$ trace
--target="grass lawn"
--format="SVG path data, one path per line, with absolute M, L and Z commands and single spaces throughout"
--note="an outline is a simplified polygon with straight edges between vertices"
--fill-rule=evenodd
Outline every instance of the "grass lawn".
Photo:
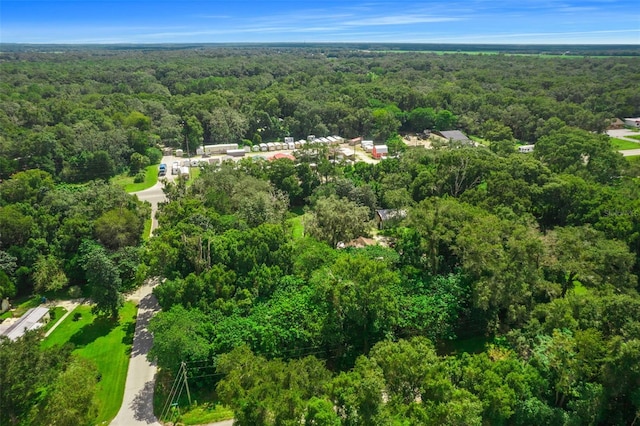
M 640 141 L 640 135 L 630 135 L 625 137 L 633 139 Z
M 151 218 L 147 218 L 144 223 L 143 238 L 144 240 L 148 240 L 150 237 L 151 228 L 152 224 L 152 220 Z
M 151 165 L 146 168 L 146 174 L 145 181 L 141 183 L 134 183 L 134 177 L 130 176 L 126 173 L 121 174 L 112 178 L 112 182 L 116 185 L 121 186 L 127 193 L 135 192 L 150 188 L 156 184 L 158 179 L 158 164 L 154 165 Z
M 30 296 L 27 298 L 22 298 L 14 300 L 11 300 L 11 304 L 16 306 L 14 311 L 10 310 L 0 315 L 0 320 L 2 320 L 13 317 L 21 317 L 25 312 L 31 308 L 38 307 L 41 303 L 41 296 Z
M 97 398 L 99 407 L 98 416 L 95 423 L 99 424 L 111 421 L 117 414 L 122 402 L 130 353 L 135 327 L 136 304 L 128 301 L 120 311 L 120 322 L 114 323 L 109 319 L 96 317 L 91 311 L 91 306 L 81 305 L 74 310 L 42 344 L 44 348 L 69 342 L 75 345 L 74 353 L 93 361 L 101 375 L 101 380 L 98 385 Z
M 298 239 L 304 237 L 304 228 L 303 221 L 305 217 L 304 211 L 302 207 L 294 207 L 289 213 L 286 223 L 290 228 L 294 239 Z
M 217 402 L 216 391 L 192 388 L 191 393 L 193 405 L 189 408 L 186 392 L 182 392 L 181 397 L 178 402 L 178 410 L 168 416 L 164 421 L 177 421 L 181 424 L 188 425 L 197 425 L 211 423 L 224 420 L 232 419 L 234 415 L 233 411 Z M 168 393 L 173 383 L 173 378 L 165 371 L 160 370 L 158 374 L 154 396 L 154 412 L 159 418 L 166 402 Z
M 45 326 L 43 329 L 44 333 L 45 332 L 52 328 L 60 319 L 67 311 L 67 309 L 63 307 L 56 307 L 52 309 L 54 310 L 50 310 L 50 320 Z
M 610 138 L 612 146 L 616 149 L 621 150 L 640 149 L 640 141 L 637 143 L 621 139 L 615 138 Z
M 480 137 L 472 135 L 469 135 L 469 138 L 473 141 L 478 143 L 484 146 L 488 147 L 490 146 L 490 142 Z
M 190 186 L 199 176 L 201 172 L 201 169 L 198 167 L 191 167 L 190 170 L 189 179 L 187 182 L 187 186 Z

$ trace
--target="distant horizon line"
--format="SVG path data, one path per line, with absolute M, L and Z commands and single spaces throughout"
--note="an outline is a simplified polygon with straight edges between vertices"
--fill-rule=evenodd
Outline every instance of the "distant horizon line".
M 27 45 L 50 46 L 103 45 L 101 46 L 118 45 L 126 45 L 130 46 L 143 45 L 233 45 L 237 44 L 268 45 L 293 45 L 316 44 L 333 45 L 356 44 L 385 45 L 437 45 L 441 46 L 452 45 L 493 46 L 631 46 L 640 48 L 640 43 L 574 43 L 560 42 L 556 43 L 552 42 L 544 43 L 488 43 L 466 42 L 412 42 L 392 41 L 388 42 L 372 41 L 283 41 L 261 42 L 252 41 L 216 42 L 108 42 L 104 43 L 100 42 L 86 42 L 48 43 L 40 42 L 36 43 L 30 42 L 4 42 L 0 41 L 0 45 Z

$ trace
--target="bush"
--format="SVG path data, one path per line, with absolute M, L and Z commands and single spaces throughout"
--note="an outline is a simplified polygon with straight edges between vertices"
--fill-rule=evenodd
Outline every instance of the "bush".
M 73 316 L 73 321 L 78 321 L 82 318 L 82 314 L 80 312 L 76 312 Z
M 141 183 L 145 181 L 146 177 L 146 173 L 145 171 L 141 171 L 137 173 L 134 178 L 134 183 Z
M 129 167 L 129 171 L 130 175 L 135 175 L 140 172 L 145 170 L 144 169 L 151 164 L 150 160 L 146 155 L 142 155 L 136 152 L 131 155 Z
M 71 298 L 79 298 L 81 295 L 81 290 L 79 286 L 72 286 L 68 289 L 68 293 Z
M 161 150 L 155 147 L 149 147 L 151 148 L 147 148 L 145 152 L 145 156 L 150 160 L 150 164 L 159 164 L 161 160 L 163 155 Z

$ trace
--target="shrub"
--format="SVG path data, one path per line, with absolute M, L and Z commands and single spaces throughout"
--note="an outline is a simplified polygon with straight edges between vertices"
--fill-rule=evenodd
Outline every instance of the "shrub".
M 72 286 L 68 289 L 68 293 L 71 298 L 77 298 L 81 296 L 81 290 L 79 286 Z
M 146 172 L 145 171 L 141 171 L 137 173 L 134 178 L 134 183 L 141 183 L 145 181 L 146 176 Z
M 163 155 L 161 150 L 155 147 L 149 147 L 151 148 L 147 148 L 145 152 L 145 156 L 150 160 L 150 164 L 159 164 L 161 160 Z

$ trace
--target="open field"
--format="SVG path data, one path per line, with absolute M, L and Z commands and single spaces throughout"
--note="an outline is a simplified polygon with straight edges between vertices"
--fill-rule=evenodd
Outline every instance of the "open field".
M 145 181 L 140 183 L 134 183 L 134 177 L 130 176 L 126 173 L 116 176 L 112 178 L 112 182 L 116 185 L 121 186 L 127 193 L 135 192 L 150 188 L 155 185 L 158 179 L 158 165 L 157 164 L 146 167 Z
M 91 311 L 91 306 L 81 305 L 72 312 L 41 345 L 45 348 L 64 344 L 68 342 L 75 346 L 74 353 L 93 361 L 97 367 L 101 377 L 98 387 L 97 398 L 99 408 L 96 424 L 108 422 L 116 416 L 122 402 L 129 358 L 135 325 L 136 304 L 128 301 L 120 311 L 120 321 L 116 323 L 107 318 L 96 317 Z

